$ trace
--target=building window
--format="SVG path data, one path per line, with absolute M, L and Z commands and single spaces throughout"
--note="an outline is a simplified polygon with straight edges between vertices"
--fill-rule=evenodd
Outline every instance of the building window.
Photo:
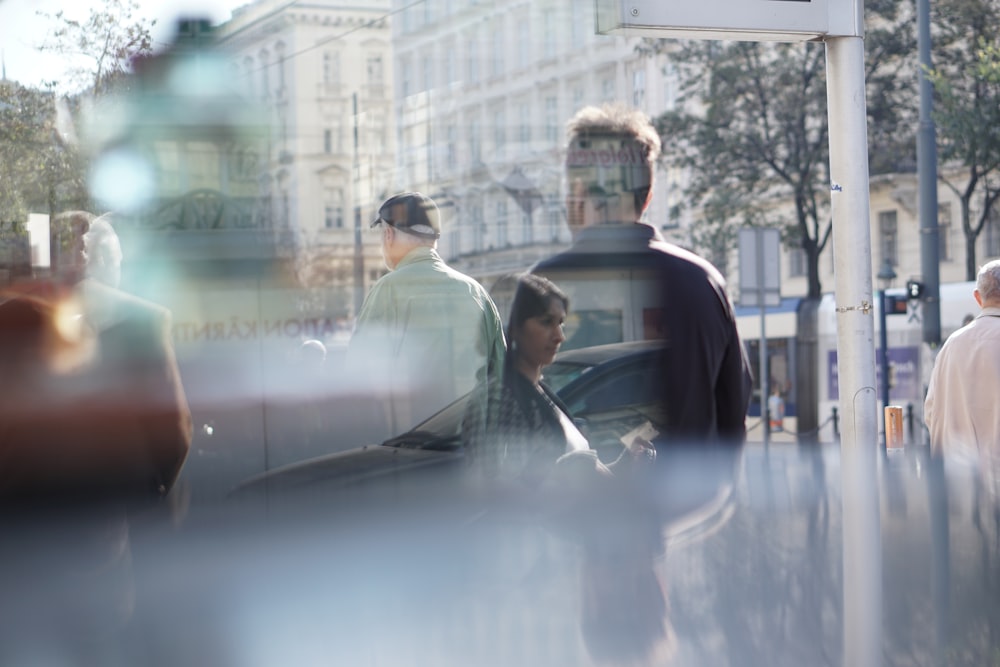
M 882 211 L 878 213 L 878 223 L 882 262 L 887 262 L 892 266 L 898 266 L 898 246 L 897 213 L 896 209 L 889 211 Z
M 554 9 L 543 9 L 542 16 L 543 54 L 546 59 L 554 58 L 556 54 L 556 39 L 559 32 L 556 26 L 555 15 Z
M 497 247 L 502 248 L 508 245 L 508 232 L 507 205 L 506 201 L 498 201 L 495 208 L 496 214 L 496 231 Z
M 473 230 L 473 252 L 480 252 L 483 248 L 483 216 L 482 203 L 479 201 L 474 201 L 470 207 L 470 218 Z
M 252 99 L 255 95 L 254 80 L 254 64 L 252 58 L 246 57 L 244 60 L 244 67 L 246 74 L 246 92 L 248 97 Z
M 452 170 L 456 168 L 458 163 L 457 148 L 457 128 L 455 124 L 449 124 L 446 129 L 446 163 L 448 168 Z
M 467 69 L 467 78 L 468 82 L 473 84 L 478 83 L 479 78 L 478 59 L 478 41 L 473 37 L 467 41 L 466 47 Z
M 401 71 L 400 75 L 401 87 L 401 93 L 404 98 L 409 96 L 412 91 L 412 63 L 407 59 L 401 62 Z
M 800 277 L 806 275 L 806 253 L 804 249 L 800 248 L 795 248 L 788 251 L 789 263 L 789 277 Z
M 519 68 L 527 67 L 530 62 L 531 56 L 531 22 L 526 16 L 518 22 L 517 29 L 517 51 L 516 49 L 517 64 Z
M 939 245 L 938 249 L 939 257 L 939 261 L 948 261 L 952 259 L 950 251 L 950 239 L 952 228 L 952 207 L 951 203 L 946 203 L 938 205 L 938 237 Z
M 278 42 L 275 47 L 278 65 L 278 89 L 279 95 L 283 95 L 285 90 L 286 80 L 285 64 L 286 64 L 285 46 L 283 42 Z
M 260 63 L 261 81 L 261 96 L 263 99 L 267 99 L 270 92 L 269 75 L 269 53 L 265 50 L 260 53 L 259 59 Z
M 582 49 L 585 43 L 587 23 L 579 20 L 569 20 L 570 28 L 570 35 L 571 45 L 574 50 Z
M 989 258 L 1000 256 L 1000 213 L 994 207 L 990 212 L 985 228 L 985 255 Z
M 518 107 L 518 141 L 522 144 L 524 149 L 531 142 L 531 127 L 530 106 L 526 103 L 521 103 Z
M 491 75 L 495 77 L 501 76 L 504 72 L 504 25 L 502 20 L 497 19 L 493 22 L 492 41 Z
M 555 96 L 547 96 L 544 101 L 545 111 L 545 121 L 546 141 L 552 144 L 559 144 L 559 133 L 558 101 Z
M 494 113 L 494 139 L 496 155 L 496 159 L 503 159 L 506 141 L 505 113 L 501 110 Z
M 323 132 L 323 136 L 324 152 L 328 154 L 333 153 L 333 139 L 332 130 L 326 128 Z
M 613 77 L 609 76 L 602 80 L 602 101 L 606 103 L 611 103 L 615 101 L 615 81 Z
M 323 57 L 322 70 L 324 83 L 331 84 L 336 83 L 339 77 L 339 54 L 327 51 L 323 53 Z
M 324 224 L 327 229 L 342 229 L 344 226 L 344 197 L 342 188 L 332 189 L 327 191 L 326 200 L 324 210 Z
M 478 119 L 473 119 L 469 124 L 469 142 L 471 162 L 475 165 L 481 164 L 482 159 L 481 144 L 480 123 Z
M 373 55 L 368 57 L 367 62 L 367 73 L 368 83 L 373 86 L 380 86 L 384 84 L 384 74 L 382 57 L 379 55 Z
M 678 94 L 678 71 L 675 65 L 669 63 L 663 68 L 664 104 L 666 110 L 673 110 L 676 106 Z
M 559 238 L 561 229 L 561 214 L 560 209 L 556 207 L 553 207 L 548 210 L 547 215 L 550 237 L 551 242 L 557 242 Z
M 420 90 L 428 91 L 432 89 L 434 84 L 433 65 L 433 58 L 429 55 L 424 55 L 421 62 L 422 68 L 422 89 Z
M 585 92 L 582 85 L 576 85 L 572 91 L 572 112 L 574 113 L 579 110 L 584 106 L 584 100 Z
M 409 33 L 413 28 L 414 21 L 412 13 L 413 9 L 412 5 L 403 8 L 400 18 L 401 18 L 401 32 L 404 34 Z
M 456 56 L 454 44 L 449 44 L 446 50 L 446 54 L 444 64 L 445 69 L 444 76 L 444 83 L 449 84 L 455 82 L 458 78 L 456 68 Z
M 632 79 L 633 95 L 632 103 L 635 108 L 640 109 L 644 107 L 645 103 L 646 81 L 646 74 L 645 69 L 640 68 L 633 71 Z
M 450 259 L 461 255 L 461 226 L 451 226 L 448 233 L 449 249 Z

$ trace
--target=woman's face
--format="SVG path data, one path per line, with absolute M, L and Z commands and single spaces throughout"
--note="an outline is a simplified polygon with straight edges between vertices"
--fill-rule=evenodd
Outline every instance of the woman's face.
M 551 363 L 565 338 L 563 327 L 566 317 L 566 310 L 560 299 L 552 298 L 549 302 L 547 311 L 537 316 L 529 318 L 514 332 L 514 338 L 517 346 L 519 363 L 528 366 L 534 366 L 540 370 Z

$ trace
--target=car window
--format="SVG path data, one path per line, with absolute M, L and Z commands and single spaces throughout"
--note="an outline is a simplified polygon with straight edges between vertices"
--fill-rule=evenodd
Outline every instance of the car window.
M 382 443 L 389 446 L 440 449 L 450 449 L 459 447 L 461 443 L 460 438 L 463 415 L 470 396 L 466 395 L 455 401 L 428 419 L 403 434 L 391 438 Z
M 544 369 L 543 374 L 543 379 L 546 385 L 557 393 L 571 382 L 575 380 L 591 369 L 592 365 L 557 361 Z
M 565 388 L 564 398 L 571 413 L 586 435 L 591 446 L 605 460 L 614 459 L 622 448 L 621 438 L 647 421 L 659 432 L 663 432 L 665 419 L 662 398 L 662 381 L 658 372 L 658 364 L 636 363 L 624 366 L 610 366 L 607 370 L 596 369 L 593 375 Z

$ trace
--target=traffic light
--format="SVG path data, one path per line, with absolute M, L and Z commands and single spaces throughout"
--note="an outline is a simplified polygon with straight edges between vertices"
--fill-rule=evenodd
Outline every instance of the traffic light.
M 885 294 L 885 311 L 886 315 L 905 315 L 908 311 L 908 298 L 902 295 L 893 295 Z
M 925 288 L 924 283 L 914 280 L 909 280 L 906 285 L 907 293 L 908 298 L 912 300 L 920 300 L 924 294 Z

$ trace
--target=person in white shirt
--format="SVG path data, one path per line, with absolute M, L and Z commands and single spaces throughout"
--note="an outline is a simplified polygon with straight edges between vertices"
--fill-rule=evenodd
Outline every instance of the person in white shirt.
M 924 406 L 924 419 L 930 434 L 932 453 L 951 459 L 961 459 L 978 466 L 981 480 L 995 497 L 1000 497 L 997 477 L 1000 472 L 1000 413 L 997 407 L 1000 396 L 1000 259 L 983 264 L 978 273 L 974 297 L 982 309 L 972 322 L 951 334 L 941 348 L 932 371 Z

